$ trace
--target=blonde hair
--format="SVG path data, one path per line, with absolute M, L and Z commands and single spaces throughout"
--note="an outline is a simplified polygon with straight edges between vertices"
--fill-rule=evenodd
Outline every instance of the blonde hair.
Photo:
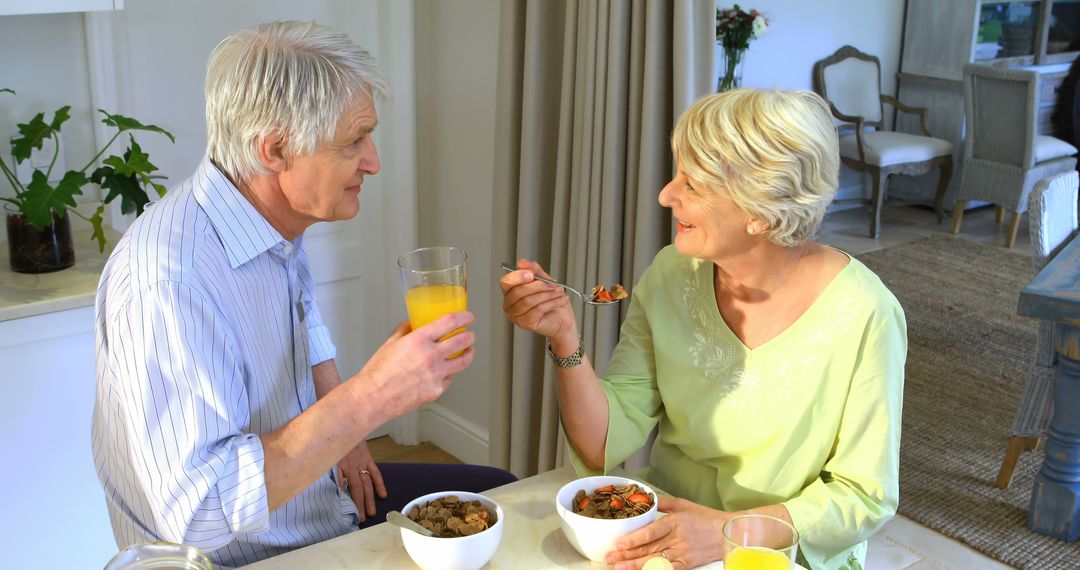
M 838 139 L 827 103 L 816 94 L 806 91 L 772 91 L 749 89 L 736 89 L 724 93 L 705 96 L 698 100 L 679 117 L 672 136 L 672 150 L 688 177 L 710 187 L 723 190 L 746 214 L 769 224 L 764 236 L 780 246 L 794 246 L 814 236 L 837 189 L 839 165 Z
M 318 145 L 333 140 L 339 117 L 360 97 L 386 96 L 388 89 L 376 70 L 373 58 L 345 35 L 313 22 L 280 21 L 267 23 L 236 32 L 219 43 L 210 56 L 205 86 L 208 141 L 207 154 L 226 173 L 239 180 L 249 180 L 252 176 L 268 172 L 258 156 L 258 144 L 266 137 L 286 137 L 285 152 L 291 156 L 313 153 Z

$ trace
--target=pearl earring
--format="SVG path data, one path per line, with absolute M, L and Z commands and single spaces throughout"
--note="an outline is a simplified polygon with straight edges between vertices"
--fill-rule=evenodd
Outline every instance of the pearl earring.
M 751 227 L 748 227 L 747 229 L 747 233 L 750 235 L 754 235 L 755 234 L 755 230 Z

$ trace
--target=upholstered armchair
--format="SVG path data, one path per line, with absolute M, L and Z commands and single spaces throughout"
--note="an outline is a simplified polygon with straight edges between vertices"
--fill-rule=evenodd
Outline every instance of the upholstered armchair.
M 869 174 L 871 181 L 871 212 L 869 236 L 879 238 L 883 204 L 886 198 L 889 177 L 893 175 L 921 175 L 939 167 L 940 175 L 934 199 L 934 207 L 940 223 L 944 218 L 942 200 L 951 176 L 953 144 L 933 137 L 926 126 L 925 109 L 907 106 L 892 96 L 881 93 L 880 62 L 877 57 L 864 53 L 846 44 L 833 54 L 814 65 L 815 90 L 829 103 L 840 130 L 840 156 L 844 165 L 855 171 Z M 884 130 L 884 106 L 886 102 L 900 111 L 919 115 L 923 136 Z
M 954 234 L 959 232 L 967 201 L 975 200 L 991 202 L 999 207 L 999 222 L 1005 209 L 1013 212 L 1005 245 L 1010 249 L 1016 241 L 1021 215 L 1027 211 L 1029 194 L 1037 181 L 1075 169 L 1077 148 L 1062 140 L 1037 133 L 1038 75 L 1035 71 L 999 68 L 985 65 L 967 64 L 964 69 L 965 119 L 965 137 L 959 190 L 951 229 Z

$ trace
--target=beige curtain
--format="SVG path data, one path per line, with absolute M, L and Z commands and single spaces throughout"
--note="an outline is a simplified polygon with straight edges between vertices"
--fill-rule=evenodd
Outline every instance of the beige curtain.
M 655 199 L 673 171 L 668 137 L 678 114 L 713 85 L 714 1 L 708 0 L 507 0 L 501 3 L 497 109 L 493 252 L 507 262 L 523 256 L 538 260 L 553 276 L 583 289 L 600 282 L 633 284 L 660 249 L 671 241 L 670 214 Z M 564 441 L 560 433 L 553 381 L 542 338 L 507 325 L 492 342 L 491 463 L 525 476 L 559 467 L 565 460 Z M 625 308 L 583 308 L 576 306 L 586 349 L 597 370 L 602 372 L 616 343 Z

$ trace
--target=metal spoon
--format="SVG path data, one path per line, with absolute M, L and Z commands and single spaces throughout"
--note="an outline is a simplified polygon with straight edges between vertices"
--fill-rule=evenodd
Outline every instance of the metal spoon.
M 621 299 L 617 299 L 609 302 L 603 302 L 593 301 L 591 295 L 586 295 L 574 288 L 565 284 L 533 274 L 535 279 L 547 283 L 559 286 L 577 295 L 585 304 L 594 305 L 612 306 L 617 305 Z M 504 262 L 499 265 L 504 271 L 511 272 L 519 270 L 513 264 Z
M 389 511 L 386 516 L 386 520 L 393 525 L 415 532 L 424 536 L 435 536 L 434 532 L 422 526 L 418 523 L 410 519 L 398 511 Z

